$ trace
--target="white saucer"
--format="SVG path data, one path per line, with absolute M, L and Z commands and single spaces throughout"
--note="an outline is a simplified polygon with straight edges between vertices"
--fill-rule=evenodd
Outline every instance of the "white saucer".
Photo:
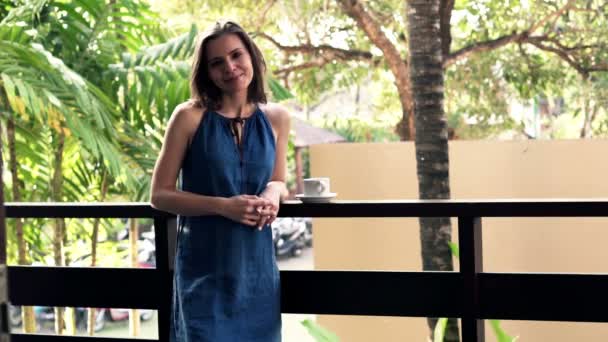
M 320 196 L 307 196 L 303 194 L 296 194 L 295 197 L 300 200 L 304 203 L 326 203 L 330 202 L 333 198 L 337 196 L 337 194 L 335 193 L 328 193 L 328 194 Z

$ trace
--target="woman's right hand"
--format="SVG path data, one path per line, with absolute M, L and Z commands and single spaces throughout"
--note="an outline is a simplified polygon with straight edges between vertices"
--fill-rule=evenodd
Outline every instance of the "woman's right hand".
M 242 223 L 251 226 L 256 227 L 259 221 L 261 216 L 269 214 L 259 210 L 258 208 L 263 208 L 269 206 L 271 201 L 267 199 L 252 195 L 239 195 L 228 198 L 226 205 L 222 210 L 222 215 L 234 221 Z

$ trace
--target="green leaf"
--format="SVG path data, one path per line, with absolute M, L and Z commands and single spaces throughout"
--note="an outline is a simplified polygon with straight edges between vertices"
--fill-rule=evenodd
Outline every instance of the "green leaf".
M 275 101 L 281 101 L 289 99 L 294 97 L 294 95 L 290 93 L 290 92 L 277 81 L 274 78 L 270 77 L 268 79 L 268 84 L 272 94 Z
M 312 320 L 307 319 L 300 322 L 307 330 L 312 337 L 318 342 L 339 342 L 339 338 L 333 333 L 324 328 Z
M 23 115 L 24 113 L 22 107 L 22 100 L 20 101 L 17 97 L 15 90 L 15 85 L 11 78 L 3 72 L 1 75 L 3 83 L 3 88 L 7 96 L 10 107 L 15 112 Z
M 187 58 L 192 54 L 196 38 L 197 30 L 195 25 L 192 25 L 191 30 L 187 33 L 181 35 L 162 43 L 152 46 L 146 47 L 140 50 L 135 57 L 135 65 L 141 66 L 148 65 L 152 65 L 160 61 L 164 61 L 168 59 L 178 60 Z
M 103 2 L 98 1 L 82 0 L 73 0 L 75 6 L 77 7 L 81 7 L 86 10 L 89 14 L 96 18 L 99 18 L 102 10 L 102 5 L 103 7 L 108 6 Z
M 447 325 L 448 319 L 446 318 L 440 318 L 437 322 L 434 329 L 434 337 L 433 342 L 443 342 Z
M 25 33 L 27 27 L 26 27 L 12 23 L 8 23 L 4 24 L 0 24 L 0 39 L 14 42 L 22 44 L 25 44 L 31 41 L 31 37 Z
M 23 81 L 18 78 L 16 78 L 13 80 L 19 92 L 21 98 L 25 103 L 26 108 L 26 113 L 41 113 L 39 105 L 40 101 L 30 88 Z
M 514 342 L 518 340 L 518 337 L 512 337 L 509 335 L 501 328 L 499 320 L 490 320 L 490 324 L 496 337 L 498 342 Z
M 459 248 L 457 244 L 452 242 L 448 242 L 448 244 L 450 248 L 453 255 L 457 258 L 459 258 Z
M 0 24 L 22 21 L 32 22 L 38 19 L 42 10 L 47 4 L 48 0 L 32 0 L 28 1 L 26 5 L 17 6 L 11 9 L 5 18 L 3 18 Z
M 54 2 L 53 5 L 56 8 L 67 12 L 70 19 L 70 20 L 74 20 L 78 21 L 83 25 L 87 25 L 89 24 L 87 20 L 83 17 L 82 11 L 77 11 L 75 6 L 72 4 L 58 2 Z

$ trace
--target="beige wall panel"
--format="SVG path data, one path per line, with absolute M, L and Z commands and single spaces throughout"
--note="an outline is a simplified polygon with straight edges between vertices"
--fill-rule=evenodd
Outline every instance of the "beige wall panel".
M 458 141 L 450 142 L 450 168 L 452 197 L 458 199 L 564 198 L 608 198 L 608 160 L 603 158 L 608 150 L 608 141 L 594 140 L 573 140 L 569 141 Z M 608 272 L 608 249 L 604 246 L 608 240 L 608 220 L 601 218 L 489 218 L 483 220 L 484 269 L 493 272 Z M 382 270 L 421 270 L 418 219 L 405 218 L 366 219 L 314 219 L 315 269 Z M 332 191 L 338 192 L 338 199 L 357 200 L 417 199 L 417 185 L 414 148 L 412 143 L 390 143 L 386 144 L 345 144 L 319 145 L 311 147 L 311 175 L 331 177 Z M 428 330 L 424 319 L 417 318 L 332 316 L 318 316 L 321 324 L 336 332 L 343 341 L 426 341 Z M 510 334 L 520 336 L 520 341 L 608 341 L 608 324 L 504 321 L 503 325 Z M 454 224 L 453 241 L 457 240 L 457 228 Z M 488 326 L 488 341 L 493 341 Z

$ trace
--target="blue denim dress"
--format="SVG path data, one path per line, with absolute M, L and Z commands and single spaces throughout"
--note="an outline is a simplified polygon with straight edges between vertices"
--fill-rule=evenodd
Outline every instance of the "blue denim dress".
M 273 249 L 271 229 L 267 226 L 261 231 L 220 216 L 181 216 L 179 220 L 179 227 L 175 266 L 171 328 L 171 341 L 179 342 L 279 342 L 281 338 L 280 289 L 279 274 Z M 216 112 L 208 111 L 204 114 L 182 164 L 181 186 L 182 190 L 204 195 L 227 197 L 242 194 L 258 195 L 264 190 L 273 170 L 275 159 L 275 141 L 271 126 L 264 113 L 259 108 L 245 121 L 240 151 L 231 133 L 231 120 Z

